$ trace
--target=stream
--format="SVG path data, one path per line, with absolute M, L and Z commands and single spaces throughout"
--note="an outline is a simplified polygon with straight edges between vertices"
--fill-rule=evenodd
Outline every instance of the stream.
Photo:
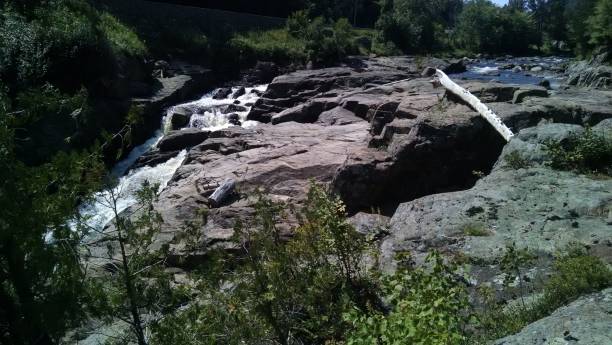
M 560 65 L 567 63 L 569 59 L 562 57 L 516 57 L 500 60 L 485 59 L 475 60 L 469 64 L 466 72 L 450 75 L 454 79 L 464 79 L 494 81 L 509 84 L 523 84 L 538 85 L 542 80 L 549 80 L 551 89 L 555 90 L 559 88 L 565 78 Z
M 257 85 L 259 86 L 245 88 L 245 94 L 235 98 L 230 97 L 220 100 L 213 99 L 213 92 L 207 93 L 198 100 L 177 105 L 167 109 L 166 114 L 162 119 L 161 128 L 149 139 L 144 143 L 134 148 L 126 158 L 116 164 L 111 171 L 111 175 L 119 180 L 113 192 L 118 196 L 118 212 L 122 212 L 137 202 L 136 193 L 144 181 L 154 184 L 159 184 L 159 193 L 163 190 L 182 163 L 186 155 L 186 150 L 182 151 L 176 156 L 165 162 L 152 167 L 148 166 L 130 170 L 131 166 L 145 153 L 154 148 L 171 126 L 169 117 L 179 108 L 187 109 L 192 113 L 188 128 L 199 128 L 203 130 L 215 131 L 230 127 L 236 122 L 236 116 L 242 127 L 252 127 L 258 124 L 254 121 L 247 121 L 246 119 L 252 105 L 259 99 L 259 95 L 267 89 L 267 85 Z M 88 227 L 101 231 L 114 217 L 113 210 L 109 206 L 110 191 L 102 191 L 95 194 L 92 201 L 81 206 L 81 214 L 86 221 Z M 237 110 L 224 115 L 222 110 L 231 105 L 243 107 Z M 233 94 L 239 90 L 238 86 L 231 89 Z

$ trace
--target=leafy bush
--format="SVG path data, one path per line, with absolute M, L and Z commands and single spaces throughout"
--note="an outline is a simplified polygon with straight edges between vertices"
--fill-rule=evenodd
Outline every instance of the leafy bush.
M 62 154 L 55 157 L 52 162 L 38 167 L 27 167 L 16 158 L 14 151 L 13 131 L 8 123 L 12 115 L 8 115 L 4 106 L 0 106 L 0 226 L 2 235 L 0 239 L 0 295 L 2 299 L 2 311 L 0 315 L 0 343 L 8 344 L 58 343 L 66 330 L 77 325 L 83 320 L 86 300 L 83 282 L 85 274 L 76 255 L 81 240 L 80 233 L 70 227 L 77 217 L 76 210 L 80 201 L 95 189 L 95 173 L 100 167 L 95 155 Z
M 508 167 L 515 170 L 526 168 L 529 166 L 529 161 L 523 157 L 521 153 L 518 151 L 512 151 L 512 152 L 506 155 L 504 159 Z
M 588 23 L 590 34 L 590 38 L 589 43 L 596 47 L 603 47 L 608 52 L 612 50 L 612 0 L 599 0 L 595 7 L 595 13 L 589 18 Z
M 428 14 L 429 5 L 429 1 L 399 1 L 392 7 L 384 11 L 377 23 L 377 27 L 381 32 L 384 39 L 393 43 L 405 52 L 416 52 L 431 49 L 434 44 L 436 36 L 433 18 Z
M 100 16 L 99 28 L 102 32 L 106 40 L 110 45 L 115 54 L 126 54 L 132 56 L 144 56 L 147 52 L 147 48 L 144 43 L 140 39 L 136 33 L 119 21 L 113 16 L 108 13 L 102 13 Z
M 558 142 L 550 141 L 545 144 L 545 149 L 549 156 L 550 160 L 548 164 L 555 169 L 564 170 L 573 170 L 585 173 L 600 173 L 612 175 L 612 142 L 604 136 L 594 132 L 591 128 L 586 128 L 583 134 L 571 136 L 566 142 Z
M 319 17 L 314 20 L 308 27 L 306 38 L 306 49 L 309 60 L 318 65 L 328 65 L 338 61 L 350 54 L 357 53 L 357 49 L 352 40 L 352 27 L 346 18 L 339 19 L 333 26 L 327 25 L 323 19 Z
M 427 261 L 432 266 L 430 270 L 423 268 L 401 267 L 395 275 L 384 278 L 383 283 L 383 289 L 387 295 L 386 299 L 392 309 L 387 315 L 380 312 L 365 313 L 359 308 L 345 314 L 345 318 L 352 324 L 353 328 L 348 334 L 347 344 L 353 345 L 400 344 L 437 344 L 442 345 L 461 344 L 465 340 L 464 329 L 467 325 L 469 320 L 469 305 L 465 286 L 457 279 L 455 266 L 446 264 L 439 253 L 434 252 L 429 255 Z
M 612 286 L 612 271 L 600 259 L 586 254 L 584 250 L 569 248 L 566 254 L 556 259 L 552 276 L 545 282 L 541 295 L 529 304 L 523 303 L 519 305 L 510 306 L 499 303 L 493 291 L 486 287 L 480 287 L 481 297 L 481 307 L 476 310 L 476 317 L 475 332 L 470 339 L 470 343 L 489 343 L 486 341 L 501 338 L 519 331 L 528 324 L 547 316 L 560 307 L 570 303 L 581 296 L 599 291 Z M 520 277 L 519 267 L 525 264 L 525 259 L 532 260 L 512 247 L 504 256 L 505 271 L 509 273 L 513 272 Z
M 240 58 L 240 65 L 251 65 L 258 61 L 273 61 L 278 63 L 287 64 L 294 62 L 304 63 L 307 58 L 304 41 L 291 35 L 287 30 L 281 29 L 258 32 L 250 32 L 237 35 L 231 42 L 234 51 Z
M 253 64 L 257 61 L 272 61 L 283 64 L 298 63 L 303 64 L 311 60 L 315 65 L 330 65 L 335 63 L 350 54 L 359 53 L 359 49 L 354 42 L 356 33 L 352 27 L 346 19 L 340 19 L 334 23 L 330 23 L 321 17 L 309 20 L 304 12 L 297 12 L 289 18 L 287 28 L 257 32 L 249 32 L 236 35 L 231 41 L 231 51 L 226 55 L 239 56 L 239 66 L 248 66 Z
M 39 27 L 33 23 L 27 21 L 25 17 L 9 10 L 3 10 L 1 14 L 0 23 L 0 78 L 7 86 L 16 87 L 16 86 L 23 87 L 31 85 L 43 79 L 48 69 L 46 55 L 48 47 L 40 33 Z
M 371 282 L 364 261 L 369 247 L 365 239 L 347 222 L 343 204 L 339 199 L 329 196 L 323 188 L 313 184 L 303 208 L 295 215 L 300 223 L 292 239 L 288 241 L 278 224 L 280 219 L 289 215 L 284 205 L 259 197 L 254 221 L 237 224 L 235 237 L 242 245 L 239 257 L 230 265 L 235 268 L 231 273 L 223 275 L 205 275 L 218 280 L 203 285 L 201 301 L 178 314 L 168 322 L 186 322 L 187 326 L 181 327 L 187 332 L 201 332 L 196 335 L 182 334 L 180 329 L 176 335 L 167 335 L 168 325 L 159 325 L 160 339 L 204 339 L 212 343 L 223 340 L 232 343 L 257 343 L 269 341 L 282 344 L 297 343 L 321 343 L 342 339 L 347 326 L 342 317 L 342 311 L 350 304 L 363 306 L 376 297 L 371 291 Z M 225 304 L 230 306 L 224 311 L 216 310 Z M 211 293 L 210 286 L 217 286 Z M 219 285 L 225 287 L 218 292 Z
M 289 34 L 295 37 L 304 37 L 307 29 L 310 24 L 310 19 L 307 11 L 302 10 L 295 12 L 288 17 L 286 27 Z
M 561 306 L 569 303 L 582 295 L 599 291 L 612 286 L 612 272 L 605 263 L 598 258 L 587 255 L 582 251 L 578 251 L 574 250 L 561 257 L 555 262 L 553 275 L 546 283 L 544 289 L 544 296 L 538 303 L 536 307 L 537 313 L 541 315 L 549 313 Z

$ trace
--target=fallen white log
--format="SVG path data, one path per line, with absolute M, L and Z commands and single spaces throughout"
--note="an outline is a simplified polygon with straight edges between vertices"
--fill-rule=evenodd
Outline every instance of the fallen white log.
M 217 207 L 221 205 L 225 199 L 227 199 L 233 192 L 235 188 L 235 181 L 232 179 L 226 179 L 214 192 L 208 199 L 209 203 L 211 207 Z
M 506 141 L 510 141 L 514 134 L 493 111 L 467 90 L 452 81 L 445 73 L 438 69 L 436 69 L 436 74 L 441 85 L 454 94 L 459 97 L 467 103 L 491 124 L 497 132 L 499 132 Z

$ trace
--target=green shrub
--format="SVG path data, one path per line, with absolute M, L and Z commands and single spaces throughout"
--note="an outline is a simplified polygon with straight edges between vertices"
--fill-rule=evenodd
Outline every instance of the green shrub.
M 583 134 L 571 136 L 566 142 L 558 142 L 550 141 L 545 144 L 545 149 L 550 159 L 548 163 L 552 168 L 562 170 L 572 170 L 584 173 L 599 173 L 612 175 L 612 141 L 603 136 L 595 132 L 590 128 L 586 128 Z
M 310 19 L 307 11 L 302 10 L 295 12 L 288 17 L 286 26 L 288 33 L 297 38 L 304 38 L 307 29 L 310 24 Z
M 304 40 L 293 36 L 285 29 L 272 30 L 257 32 L 251 32 L 239 34 L 232 39 L 231 43 L 234 53 L 238 55 L 240 60 L 240 65 L 251 65 L 258 61 L 272 61 L 283 64 L 288 64 L 293 62 L 304 63 L 307 58 Z
M 113 16 L 106 12 L 101 14 L 98 28 L 99 28 L 110 45 L 115 54 L 124 54 L 132 56 L 144 56 L 147 52 L 147 48 L 145 45 L 135 32 L 120 22 Z
M 529 161 L 523 157 L 521 153 L 518 151 L 512 151 L 504 157 L 506 163 L 508 167 L 515 170 L 527 168 L 529 165 Z
M 403 267 L 399 269 L 397 273 L 383 279 L 383 288 L 386 294 L 386 299 L 392 309 L 387 315 L 380 312 L 365 313 L 359 309 L 346 313 L 345 317 L 353 326 L 348 334 L 347 345 L 408 344 L 437 344 L 442 345 L 461 344 L 465 340 L 464 329 L 467 325 L 469 320 L 469 305 L 465 286 L 456 277 L 456 267 L 445 263 L 440 254 L 435 252 L 430 254 L 427 259 L 432 269 Z
M 357 53 L 358 51 L 352 40 L 352 27 L 346 18 L 339 19 L 333 26 L 326 23 L 323 18 L 319 17 L 314 19 L 308 28 L 306 38 L 306 50 L 308 55 L 308 59 L 317 65 L 329 65 L 339 61 L 343 58 L 350 54 Z
M 475 333 L 470 337 L 470 343 L 482 343 L 516 333 L 528 324 L 547 316 L 563 305 L 567 305 L 581 296 L 599 291 L 612 286 L 612 272 L 608 266 L 598 258 L 588 255 L 582 250 L 570 249 L 566 254 L 556 259 L 553 269 L 553 274 L 545 283 L 540 297 L 536 297 L 531 303 L 526 303 L 523 299 L 521 304 L 510 306 L 499 303 L 492 289 L 485 287 L 480 287 L 481 306 L 476 313 Z M 505 271 L 511 274 L 521 276 L 520 267 L 524 265 L 523 254 L 515 249 L 507 252 L 504 257 Z
M 297 343 L 322 344 L 328 341 L 341 340 L 348 326 L 341 317 L 348 304 L 363 306 L 373 297 L 369 272 L 364 263 L 369 246 L 365 239 L 346 221 L 344 206 L 340 200 L 331 196 L 321 187 L 313 184 L 303 208 L 295 214 L 300 224 L 294 231 L 294 237 L 289 240 L 278 224 L 289 212 L 283 204 L 276 203 L 260 196 L 256 206 L 255 220 L 236 224 L 235 240 L 242 244 L 238 258 L 230 264 L 234 271 L 219 275 L 207 274 L 201 278 L 212 277 L 217 280 L 204 285 L 200 300 L 197 304 L 169 319 L 170 325 L 185 322 L 184 326 L 169 338 L 166 331 L 163 339 L 181 339 L 180 343 L 193 344 L 183 339 L 204 339 L 206 343 L 278 343 L 282 344 Z M 162 330 L 172 326 L 160 324 L 158 329 Z M 195 336 L 182 333 L 187 332 L 196 332 Z
M 0 78 L 6 85 L 12 88 L 29 86 L 43 79 L 48 69 L 46 55 L 48 47 L 40 33 L 39 27 L 34 23 L 28 22 L 26 18 L 18 14 L 7 9 L 1 11 L 0 24 Z
M 484 226 L 484 224 L 478 223 L 471 223 L 464 225 L 462 228 L 462 233 L 467 236 L 474 236 L 476 237 L 489 236 L 491 235 L 491 231 Z
M 590 31 L 590 38 L 589 43 L 596 47 L 604 47 L 606 51 L 612 50 L 612 0 L 599 0 L 595 8 L 595 12 L 589 19 L 588 23 Z
M 541 315 L 550 313 L 559 307 L 571 302 L 582 295 L 599 291 L 612 286 L 612 272 L 605 263 L 598 258 L 590 256 L 578 251 L 574 251 L 560 258 L 555 262 L 553 275 L 546 283 L 544 289 L 544 296 L 539 302 L 536 308 L 537 312 Z
M 20 110 L 20 116 L 16 118 L 15 126 L 26 126 L 47 117 L 59 117 L 68 115 L 77 109 L 85 105 L 87 95 L 85 91 L 78 93 L 73 96 L 66 95 L 61 93 L 53 86 L 48 83 L 40 87 L 29 89 L 18 94 L 15 101 L 15 108 Z

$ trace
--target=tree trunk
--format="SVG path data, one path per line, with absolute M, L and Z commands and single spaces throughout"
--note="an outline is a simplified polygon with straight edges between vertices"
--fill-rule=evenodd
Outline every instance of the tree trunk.
M 452 81 L 445 73 L 440 70 L 436 70 L 436 74 L 441 84 L 449 91 L 459 97 L 468 104 L 491 124 L 494 128 L 506 141 L 510 141 L 514 134 L 493 111 L 467 90 Z
M 118 240 L 120 247 L 124 282 L 128 299 L 129 306 L 132 319 L 132 327 L 136 336 L 139 345 L 148 345 L 145 338 L 143 325 L 138 310 L 136 295 L 134 290 L 132 274 L 128 264 L 128 257 L 125 248 L 125 240 L 123 236 L 124 227 L 117 211 L 116 198 L 113 197 L 113 208 L 115 219 L 115 224 L 118 235 Z

